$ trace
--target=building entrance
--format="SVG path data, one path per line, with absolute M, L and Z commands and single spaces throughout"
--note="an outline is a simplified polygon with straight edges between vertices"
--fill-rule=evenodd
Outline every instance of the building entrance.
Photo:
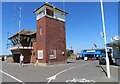
M 20 61 L 20 54 L 13 54 L 13 58 L 14 62 L 19 63 Z

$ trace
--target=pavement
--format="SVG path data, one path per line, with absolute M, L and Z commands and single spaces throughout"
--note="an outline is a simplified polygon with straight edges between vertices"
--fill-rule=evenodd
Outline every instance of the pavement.
M 117 66 L 111 66 L 111 78 L 107 78 L 106 73 L 106 66 L 104 65 L 100 66 L 98 65 L 98 61 L 91 61 L 75 60 L 73 62 L 73 59 L 70 63 L 66 64 L 62 64 L 52 65 L 44 67 L 40 66 L 36 66 L 33 64 L 25 64 L 24 67 L 20 67 L 20 65 L 18 63 L 2 62 L 2 70 L 1 68 L 0 73 L 2 73 L 2 82 L 25 82 L 23 83 L 30 82 L 43 82 L 47 83 L 54 82 L 78 82 L 83 81 L 100 82 L 118 82 L 119 79 L 118 75 L 118 71 L 119 67 Z

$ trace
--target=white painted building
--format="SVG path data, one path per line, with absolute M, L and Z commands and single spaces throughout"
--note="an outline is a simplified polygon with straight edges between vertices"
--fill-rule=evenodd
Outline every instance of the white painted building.
M 107 44 L 107 46 L 114 48 L 113 49 L 113 56 L 115 59 L 115 61 L 116 65 L 120 65 L 120 37 L 118 36 L 113 37 L 111 38 L 112 42 Z

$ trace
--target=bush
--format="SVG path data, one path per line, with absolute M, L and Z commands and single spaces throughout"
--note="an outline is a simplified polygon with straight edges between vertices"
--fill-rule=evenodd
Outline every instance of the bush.
M 67 57 L 69 57 L 73 54 L 71 52 L 67 51 L 66 54 Z

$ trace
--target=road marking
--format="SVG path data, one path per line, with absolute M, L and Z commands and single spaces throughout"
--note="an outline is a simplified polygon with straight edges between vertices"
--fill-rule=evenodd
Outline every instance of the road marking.
M 48 84 L 53 80 L 55 80 L 58 75 L 65 72 L 66 71 L 70 70 L 74 68 L 79 67 L 90 64 L 91 63 L 86 63 L 86 64 L 74 66 L 72 67 L 59 72 L 56 74 L 46 79 L 48 80 L 47 84 Z
M 24 84 L 26 84 L 22 82 L 24 81 L 22 81 L 9 74 L 1 70 L 0 71 L 1 72 L 6 75 L 16 80 L 16 81 L 20 82 Z
M 82 79 L 78 79 L 74 78 L 71 80 L 66 80 L 66 82 L 79 82 L 84 83 L 88 83 L 92 82 L 95 83 L 95 81 L 93 80 L 88 80 L 84 78 Z

